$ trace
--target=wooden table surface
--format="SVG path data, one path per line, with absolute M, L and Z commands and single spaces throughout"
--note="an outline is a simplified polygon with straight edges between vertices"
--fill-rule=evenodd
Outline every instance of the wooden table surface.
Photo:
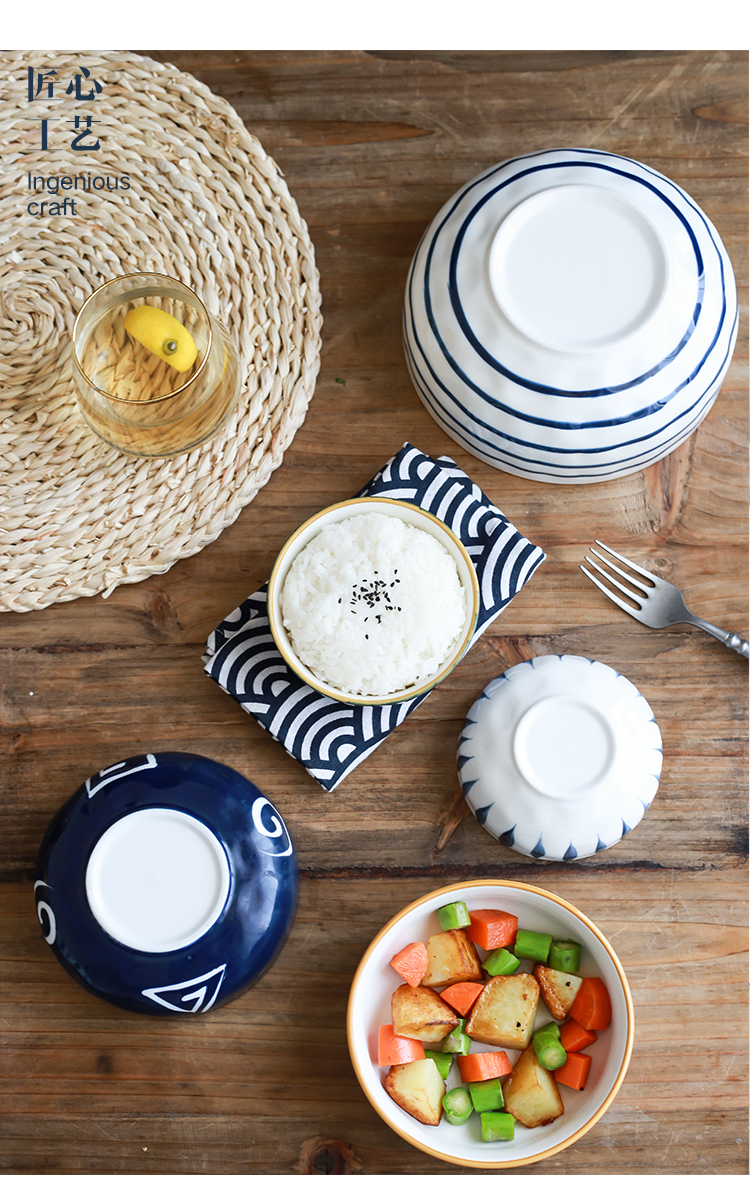
M 746 662 L 693 628 L 651 632 L 608 603 L 577 570 L 590 542 L 598 536 L 679 583 L 696 613 L 747 634 L 746 375 L 747 347 L 747 55 L 743 52 L 294 52 L 154 52 L 227 97 L 283 170 L 316 244 L 325 318 L 322 369 L 307 419 L 270 482 L 213 545 L 165 574 L 100 597 L 2 618 L 2 767 L 2 1171 L 6 1173 L 450 1173 L 458 1170 L 410 1147 L 382 1123 L 358 1087 L 346 1048 L 345 1013 L 351 975 L 372 937 L 403 905 L 442 884 L 491 876 L 538 884 L 580 907 L 612 941 L 630 979 L 638 1024 L 630 1069 L 613 1107 L 580 1142 L 542 1164 L 546 1173 L 746 1173 Z M 504 157 L 559 146 L 591 146 L 643 160 L 686 188 L 717 226 L 733 261 L 740 291 L 741 325 L 734 360 L 718 400 L 699 430 L 672 456 L 640 474 L 596 486 L 553 486 L 504 475 L 460 450 L 427 415 L 409 381 L 401 349 L 401 301 L 409 259 L 432 216 L 462 183 Z M 451 455 L 523 532 L 546 550 L 548 560 L 445 684 L 330 796 L 202 672 L 201 657 L 208 631 L 268 575 L 287 534 L 313 512 L 356 491 L 407 439 L 432 455 Z M 298 847 L 301 871 L 300 913 L 278 963 L 256 988 L 215 1014 L 175 1021 L 132 1016 L 87 994 L 60 968 L 39 932 L 31 890 L 39 841 L 55 811 L 92 771 L 132 754 L 169 747 L 214 756 L 254 780 L 283 813 Z M 457 786 L 454 751 L 464 715 L 483 686 L 512 664 L 546 653 L 587 655 L 616 667 L 643 690 L 662 729 L 665 758 L 660 790 L 644 821 L 616 846 L 584 862 L 540 865 L 495 842 L 471 816 Z

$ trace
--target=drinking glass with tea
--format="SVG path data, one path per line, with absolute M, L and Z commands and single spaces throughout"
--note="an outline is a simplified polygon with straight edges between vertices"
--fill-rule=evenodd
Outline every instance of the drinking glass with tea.
M 98 436 L 114 448 L 134 456 L 165 458 L 196 448 L 214 437 L 236 404 L 241 386 L 238 352 L 225 329 L 189 287 L 166 275 L 138 273 L 113 279 L 94 291 L 79 311 L 73 329 L 73 359 L 77 402 L 87 423 Z

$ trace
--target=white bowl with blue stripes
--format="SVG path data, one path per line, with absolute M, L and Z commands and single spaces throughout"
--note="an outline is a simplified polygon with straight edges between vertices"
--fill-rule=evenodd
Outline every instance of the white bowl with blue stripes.
M 643 163 L 591 149 L 545 151 L 504 161 L 470 181 L 437 214 L 417 247 L 406 285 L 403 331 L 407 364 L 418 394 L 431 415 L 458 444 L 493 467 L 537 481 L 583 483 L 611 480 L 638 471 L 666 456 L 696 429 L 717 396 L 731 359 L 738 328 L 737 294 L 731 261 L 715 228 L 687 192 Z
M 650 705 L 631 681 L 609 666 L 585 657 L 546 655 L 515 665 L 491 682 L 473 704 L 465 720 L 458 746 L 458 776 L 466 801 L 480 824 L 505 846 L 536 860 L 568 862 L 587 857 L 615 845 L 643 819 L 658 789 L 663 757 L 661 733 Z

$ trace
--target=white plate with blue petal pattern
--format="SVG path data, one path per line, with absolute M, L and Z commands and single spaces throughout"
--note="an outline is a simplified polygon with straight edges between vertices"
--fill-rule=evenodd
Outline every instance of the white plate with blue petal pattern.
M 614 845 L 641 821 L 657 792 L 662 764 L 662 739 L 653 711 L 639 690 L 613 668 L 582 656 L 541 656 L 510 668 L 487 686 L 469 711 L 458 743 L 458 776 L 468 805 L 482 826 L 503 844 L 520 853 L 544 861 L 570 861 L 590 856 Z
M 456 442 L 486 463 L 536 481 L 585 483 L 609 480 L 643 469 L 671 452 L 696 428 L 713 403 L 730 362 L 738 328 L 738 303 L 731 261 L 714 226 L 691 197 L 671 180 L 638 161 L 591 149 L 545 151 L 504 161 L 468 182 L 437 214 L 417 248 L 407 281 L 403 324 L 406 358 L 414 385 L 427 410 Z

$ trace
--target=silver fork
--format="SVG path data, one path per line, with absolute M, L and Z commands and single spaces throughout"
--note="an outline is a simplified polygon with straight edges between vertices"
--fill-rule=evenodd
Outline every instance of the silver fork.
M 726 646 L 747 659 L 750 655 L 750 644 L 736 633 L 726 631 L 694 615 L 686 606 L 682 594 L 677 587 L 637 565 L 599 541 L 595 541 L 602 549 L 650 583 L 637 580 L 612 562 L 595 548 L 588 549 L 601 563 L 597 563 L 586 555 L 585 560 L 620 592 L 635 602 L 637 607 L 632 606 L 613 592 L 584 565 L 580 565 L 581 571 L 607 596 L 616 604 L 645 625 L 657 629 L 684 622 L 690 623 L 715 637 Z M 640 593 L 634 593 L 622 583 L 623 579 L 636 588 Z M 603 568 L 602 564 L 613 570 L 620 579 L 616 579 Z

